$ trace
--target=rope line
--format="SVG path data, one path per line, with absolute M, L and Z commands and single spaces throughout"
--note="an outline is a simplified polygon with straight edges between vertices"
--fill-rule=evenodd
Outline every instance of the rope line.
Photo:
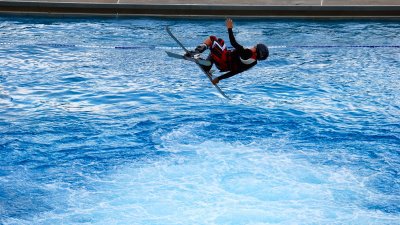
M 180 47 L 160 46 L 115 46 L 93 45 L 70 44 L 54 43 L 16 43 L 4 42 L 0 43 L 0 47 L 3 46 L 43 46 L 57 48 L 88 48 L 111 49 L 125 50 L 140 49 L 149 49 L 153 50 L 157 49 L 164 50 L 168 50 L 181 49 Z M 400 45 L 273 45 L 267 47 L 271 49 L 294 48 L 302 48 L 311 49 L 316 48 L 314 49 L 323 48 L 400 48 Z M 196 48 L 195 47 L 186 47 L 192 49 Z

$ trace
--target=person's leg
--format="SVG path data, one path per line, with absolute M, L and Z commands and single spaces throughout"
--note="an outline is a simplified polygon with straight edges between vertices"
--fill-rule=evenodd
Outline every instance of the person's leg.
M 214 36 L 210 36 L 206 38 L 203 43 L 196 47 L 194 51 L 190 52 L 192 53 L 197 54 L 204 52 L 206 49 L 210 49 L 210 48 L 212 45 L 212 43 L 215 38 Z M 212 58 L 211 53 L 207 56 L 206 60 L 210 61 L 212 65 L 208 66 L 201 65 L 203 69 L 207 72 L 209 72 L 213 65 L 214 64 Z
M 215 36 L 211 36 L 209 37 L 206 39 L 205 39 L 203 43 L 210 49 L 212 45 L 212 37 L 213 37 Z

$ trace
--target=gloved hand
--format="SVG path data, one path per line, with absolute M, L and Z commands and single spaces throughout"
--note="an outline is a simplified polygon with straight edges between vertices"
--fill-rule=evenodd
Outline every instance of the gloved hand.
M 219 81 L 218 76 L 216 79 L 215 77 L 212 81 L 213 84 L 215 85 L 219 83 Z

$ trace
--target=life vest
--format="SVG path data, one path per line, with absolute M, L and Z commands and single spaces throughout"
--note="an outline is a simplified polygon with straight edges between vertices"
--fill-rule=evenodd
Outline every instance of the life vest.
M 230 53 L 227 49 L 223 39 L 215 37 L 216 36 L 210 36 L 212 43 L 210 48 L 212 61 L 214 62 L 217 67 L 221 72 L 228 71 L 230 70 Z
M 257 53 L 252 52 L 252 56 L 249 58 L 245 60 L 245 59 L 240 58 L 240 61 L 244 64 L 248 65 L 254 63 L 256 60 L 257 62 Z

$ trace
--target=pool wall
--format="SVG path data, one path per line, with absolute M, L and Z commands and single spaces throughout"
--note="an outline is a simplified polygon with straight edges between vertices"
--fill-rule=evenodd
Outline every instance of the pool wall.
M 54 0 L 14 1 L 8 1 L 0 1 L 0 12 L 5 13 L 32 14 L 40 13 L 38 14 L 93 15 L 120 16 L 130 16 L 134 15 L 145 16 L 177 16 L 190 17 L 203 16 L 222 17 L 231 16 L 254 17 L 277 17 L 290 18 L 294 17 L 351 18 L 400 18 L 400 1 L 392 0 L 350 0 L 346 1 L 340 0 L 284 0 L 280 1 L 276 0 L 252 0 L 248 1 L 240 0 L 204 0 L 206 1 L 196 0 L 183 1 L 177 0 L 87 0 L 82 1 L 72 0 L 68 0 L 58 1 Z

